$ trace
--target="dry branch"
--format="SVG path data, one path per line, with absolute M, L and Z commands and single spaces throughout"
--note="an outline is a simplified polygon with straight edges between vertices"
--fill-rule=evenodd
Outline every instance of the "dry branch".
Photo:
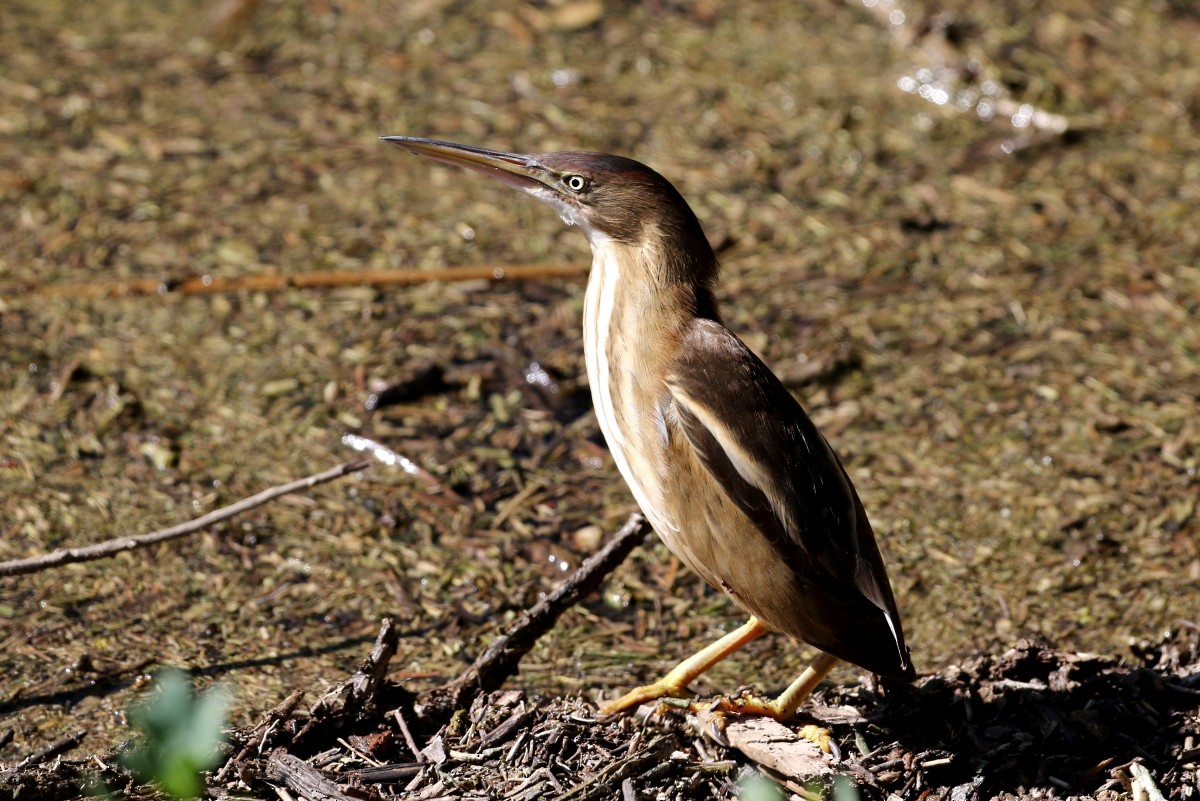
M 601 583 L 649 533 L 650 525 L 638 514 L 634 514 L 602 549 L 587 559 L 577 571 L 522 616 L 478 658 L 470 668 L 445 687 L 437 691 L 422 713 L 442 716 L 468 706 L 476 695 L 499 688 L 504 681 L 516 672 L 520 660 L 546 632 L 552 628 L 562 614 L 584 596 L 593 592 Z
M 625 780 L 643 773 L 664 762 L 672 751 L 675 744 L 673 736 L 669 734 L 660 734 L 634 754 L 612 762 L 588 779 L 557 797 L 554 801 L 596 801 L 597 799 L 613 797 Z
M 351 797 L 343 793 L 337 783 L 325 777 L 322 773 L 299 758 L 280 751 L 272 754 L 268 759 L 266 773 L 268 779 L 283 783 L 299 794 L 302 798 L 326 801 L 352 801 Z
M 382 622 L 372 651 L 356 673 L 347 681 L 325 694 L 311 709 L 312 721 L 341 715 L 348 712 L 360 717 L 369 717 L 376 712 L 377 701 L 384 684 L 390 663 L 398 648 L 399 637 L 390 618 L 385 618 Z
M 371 462 L 365 458 L 341 464 L 334 468 L 285 484 L 274 487 L 185 523 L 145 534 L 122 537 L 84 547 L 60 549 L 44 555 L 0 563 L 0 577 L 27 574 L 72 563 L 108 558 L 122 552 L 148 546 L 188 535 L 266 503 L 281 496 L 316 486 L 369 467 Z
M 798 736 L 794 730 L 770 718 L 745 717 L 732 720 L 725 726 L 724 735 L 731 747 L 737 749 L 749 759 L 763 772 L 776 778 L 795 781 L 802 785 L 815 781 L 829 781 L 837 772 L 816 743 Z
M 88 734 L 85 730 L 80 730 L 54 743 L 50 746 L 36 753 L 29 755 L 16 764 L 16 770 L 26 769 L 46 762 L 78 747 Z
M 213 781 L 214 785 L 221 783 L 232 768 L 246 760 L 257 749 L 261 752 L 265 746 L 269 735 L 279 724 L 288 720 L 305 695 L 304 690 L 297 690 L 263 715 L 263 719 L 247 733 L 244 747 L 219 770 Z M 254 735 L 261 731 L 265 732 L 263 736 L 255 738 Z

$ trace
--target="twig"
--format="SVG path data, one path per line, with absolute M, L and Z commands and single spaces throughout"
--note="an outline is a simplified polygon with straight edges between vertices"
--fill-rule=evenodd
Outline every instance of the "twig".
M 800 737 L 790 728 L 769 718 L 746 717 L 733 720 L 726 725 L 723 733 L 730 746 L 739 751 L 752 761 L 759 769 L 772 776 L 792 779 L 806 785 L 811 782 L 828 782 L 836 772 L 824 756 L 816 743 Z
M 419 763 L 398 763 L 373 767 L 369 767 L 347 771 L 341 775 L 352 777 L 353 780 L 366 784 L 379 783 L 394 783 L 401 779 L 407 779 L 419 773 L 424 769 L 424 765 Z
M 293 748 L 316 732 L 333 737 L 348 723 L 369 720 L 381 707 L 380 696 L 385 688 L 387 671 L 391 660 L 398 648 L 399 637 L 390 618 L 384 618 L 371 652 L 353 676 L 330 690 L 311 707 L 309 719 L 293 736 L 288 747 Z
M 529 710 L 525 710 L 522 702 L 522 708 L 515 712 L 505 721 L 482 737 L 477 750 L 483 750 L 494 747 L 504 742 L 518 731 L 525 729 L 534 717 L 534 713 Z
M 638 775 L 655 766 L 664 762 L 666 755 L 671 751 L 674 738 L 669 734 L 660 734 L 649 742 L 645 747 L 636 753 L 610 763 L 585 781 L 559 796 L 555 801 L 592 801 L 596 799 L 613 796 L 616 789 L 620 787 L 625 779 Z
M 76 748 L 86 737 L 88 731 L 80 730 L 62 739 L 42 750 L 26 757 L 15 766 L 18 771 L 41 764 L 46 761 Z
M 60 549 L 44 555 L 0 563 L 0 577 L 27 574 L 72 563 L 96 560 L 113 556 L 119 553 L 185 536 L 263 504 L 281 496 L 316 486 L 369 467 L 371 463 L 368 459 L 359 459 L 302 479 L 274 487 L 185 523 L 145 534 L 123 537 L 84 547 Z
M 399 637 L 390 618 L 384 618 L 372 650 L 355 675 L 341 685 L 333 689 L 316 702 L 310 711 L 313 719 L 322 719 L 349 711 L 361 717 L 366 717 L 376 708 L 380 692 L 383 687 L 390 662 L 398 649 Z
M 427 716 L 443 717 L 470 704 L 476 695 L 499 688 L 506 679 L 516 672 L 521 659 L 545 633 L 551 629 L 563 613 L 597 588 L 607 575 L 619 565 L 650 530 L 649 524 L 636 513 L 605 546 L 586 560 L 575 573 L 520 617 L 505 634 L 500 637 L 479 656 L 471 667 L 445 687 L 434 692 L 430 701 L 420 713 Z
M 427 760 L 421 752 L 421 748 L 417 743 L 408 726 L 401 709 L 397 708 L 393 710 L 393 715 L 400 729 L 406 744 L 418 764 L 424 764 Z
M 1163 794 L 1156 785 L 1150 772 L 1139 762 L 1134 762 L 1128 767 L 1133 779 L 1133 794 L 1135 799 L 1142 798 L 1152 801 L 1165 801 Z
M 327 799 L 331 801 L 352 801 L 349 797 L 343 793 L 340 786 L 299 758 L 283 752 L 274 752 L 267 761 L 266 774 L 268 779 L 284 783 L 304 798 Z
M 369 438 L 356 434 L 347 433 L 342 436 L 341 443 L 357 451 L 366 453 L 385 465 L 398 467 L 409 475 L 420 479 L 425 483 L 427 491 L 435 498 L 443 497 L 449 501 L 450 506 L 467 504 L 466 500 L 422 467 L 393 449 Z M 499 526 L 497 521 L 494 525 Z
M 260 722 L 248 732 L 245 738 L 245 745 L 237 755 L 227 761 L 216 775 L 213 781 L 214 786 L 221 783 L 231 768 L 242 763 L 253 752 L 257 749 L 260 754 L 266 738 L 271 732 L 276 724 L 289 718 L 304 696 L 304 690 L 297 690 L 265 714 Z M 257 732 L 265 727 L 266 731 L 261 739 L 253 737 Z
M 317 271 L 293 275 L 271 274 L 222 278 L 208 275 L 192 276 L 182 279 L 134 279 L 114 281 L 48 284 L 24 283 L 0 285 L 0 296 L 11 298 L 24 294 L 44 297 L 99 298 L 134 295 L 207 294 L 241 291 L 276 291 L 288 288 L 321 288 L 369 285 L 373 286 L 412 285 L 433 282 L 450 282 L 484 280 L 497 281 L 548 278 L 581 275 L 587 272 L 587 265 L 536 265 L 483 266 L 436 269 L 345 271 Z

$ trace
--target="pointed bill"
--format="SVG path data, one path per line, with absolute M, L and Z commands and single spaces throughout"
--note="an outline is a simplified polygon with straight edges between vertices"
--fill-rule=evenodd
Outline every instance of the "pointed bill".
M 442 141 L 406 136 L 382 136 L 381 139 L 404 149 L 414 154 L 424 156 L 449 165 L 467 168 L 487 175 L 515 188 L 536 192 L 551 189 L 546 180 L 553 177 L 551 172 L 537 163 L 532 156 L 525 154 L 509 153 Z

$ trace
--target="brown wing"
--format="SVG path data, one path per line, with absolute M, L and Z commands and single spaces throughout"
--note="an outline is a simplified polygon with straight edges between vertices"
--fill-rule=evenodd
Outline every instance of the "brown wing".
M 913 678 L 900 620 L 883 562 L 861 502 L 835 454 L 793 397 L 771 371 L 737 337 L 715 321 L 697 319 L 688 332 L 667 381 L 676 416 L 692 447 L 720 486 L 764 534 L 797 575 L 797 603 L 817 605 L 836 625 L 811 626 L 809 631 L 793 632 L 821 649 L 873 671 L 905 681 Z

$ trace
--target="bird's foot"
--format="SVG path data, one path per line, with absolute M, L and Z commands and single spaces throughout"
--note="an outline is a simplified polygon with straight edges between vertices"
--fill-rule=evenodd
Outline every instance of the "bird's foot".
M 835 751 L 836 746 L 833 740 L 833 734 L 830 729 L 814 724 L 806 724 L 796 732 L 799 737 L 813 742 L 819 746 L 824 753 L 830 754 L 834 754 L 836 758 L 840 758 L 840 754 Z
M 621 713 L 645 703 L 665 698 L 681 698 L 687 695 L 686 687 L 677 684 L 663 679 L 650 684 L 635 688 L 622 696 L 601 706 L 599 710 L 600 714 L 605 717 Z
M 792 716 L 793 710 L 782 708 L 777 702 L 749 692 L 744 692 L 736 697 L 719 697 L 715 702 L 717 708 L 724 712 L 737 714 L 768 717 L 781 722 Z
M 702 708 L 710 716 L 720 716 L 719 730 L 724 734 L 724 714 L 733 714 L 768 717 L 781 722 L 793 717 L 794 709 L 782 707 L 777 700 L 770 700 L 747 692 L 735 698 L 722 697 L 709 704 L 693 704 L 693 711 L 698 711 Z M 796 731 L 797 735 L 818 745 L 824 753 L 834 753 L 833 736 L 832 731 L 824 727 L 813 724 L 806 724 Z M 709 728 L 714 728 L 710 723 Z
M 712 741 L 725 748 L 733 748 L 726 734 L 726 728 L 728 720 L 727 713 L 721 709 L 721 703 L 724 699 L 719 698 L 714 700 L 704 701 L 693 701 L 688 704 L 688 710 L 695 716 L 697 728 Z
M 654 683 L 636 688 L 623 696 L 602 706 L 599 712 L 605 716 L 613 715 L 647 702 L 665 698 L 682 698 L 688 695 L 686 688 L 694 680 L 718 662 L 747 643 L 766 633 L 767 628 L 753 615 L 748 622 L 679 663 L 670 672 Z

